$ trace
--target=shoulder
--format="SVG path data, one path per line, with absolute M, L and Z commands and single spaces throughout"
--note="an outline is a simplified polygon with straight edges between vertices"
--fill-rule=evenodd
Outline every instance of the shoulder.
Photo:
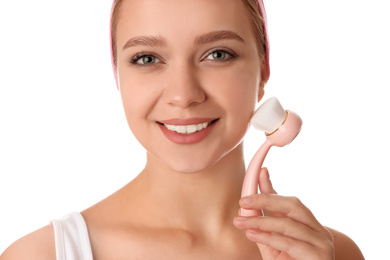
M 355 260 L 363 260 L 365 259 L 361 251 L 354 241 L 346 235 L 336 230 L 329 228 L 327 229 L 332 233 L 334 241 L 335 253 L 336 258 L 334 259 L 350 260 L 348 259 Z
M 9 246 L 0 256 L 0 260 L 5 260 L 28 259 L 33 260 L 37 259 L 42 260 L 56 260 L 56 255 L 55 248 L 54 233 L 52 225 L 50 224 L 27 235 L 21 238 Z

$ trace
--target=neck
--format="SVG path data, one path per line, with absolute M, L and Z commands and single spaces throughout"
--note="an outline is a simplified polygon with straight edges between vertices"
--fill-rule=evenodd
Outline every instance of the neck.
M 159 216 L 160 225 L 168 226 L 201 232 L 206 229 L 208 234 L 213 229 L 222 229 L 228 225 L 232 225 L 232 220 L 237 214 L 239 208 L 238 201 L 240 197 L 242 184 L 245 173 L 245 167 L 242 144 L 241 144 L 221 159 L 217 164 L 199 173 L 178 173 L 167 169 L 163 165 L 150 155 L 148 155 L 148 162 L 143 172 L 133 181 L 133 185 L 146 195 L 143 199 L 142 210 L 151 214 Z

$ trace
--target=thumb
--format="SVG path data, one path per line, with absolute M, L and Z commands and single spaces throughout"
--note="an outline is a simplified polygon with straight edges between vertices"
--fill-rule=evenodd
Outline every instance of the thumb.
M 259 175 L 259 184 L 260 192 L 266 194 L 277 194 L 277 193 L 274 189 L 270 180 L 270 176 L 267 168 L 262 168 Z
M 277 193 L 274 189 L 270 180 L 270 176 L 267 168 L 262 168 L 259 175 L 259 184 L 260 192 L 266 194 L 277 194 Z M 279 216 L 279 214 L 270 212 L 267 210 L 263 210 L 264 216 Z M 258 244 L 260 251 L 262 251 L 263 252 L 260 244 Z

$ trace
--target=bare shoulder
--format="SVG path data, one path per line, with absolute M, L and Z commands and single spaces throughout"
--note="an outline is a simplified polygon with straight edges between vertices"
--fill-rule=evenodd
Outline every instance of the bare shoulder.
M 335 252 L 336 256 L 336 260 L 340 259 L 345 260 L 363 260 L 365 259 L 361 251 L 354 241 L 346 235 L 336 230 L 329 228 L 327 229 L 332 233 L 334 240 Z
M 27 235 L 21 238 L 9 246 L 3 253 L 0 257 L 0 260 L 9 260 L 28 259 L 33 260 L 37 259 L 42 260 L 55 260 L 56 258 L 55 248 L 54 233 L 52 225 L 50 224 Z

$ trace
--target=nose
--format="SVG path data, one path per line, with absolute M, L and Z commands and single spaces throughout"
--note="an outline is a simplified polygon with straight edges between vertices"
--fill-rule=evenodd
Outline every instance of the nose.
M 189 64 L 185 64 L 181 63 L 171 67 L 167 76 L 168 79 L 164 88 L 163 95 L 165 102 L 171 105 L 183 108 L 185 108 L 199 104 L 203 103 L 206 99 L 206 95 L 205 91 L 200 83 L 199 76 L 195 68 Z

